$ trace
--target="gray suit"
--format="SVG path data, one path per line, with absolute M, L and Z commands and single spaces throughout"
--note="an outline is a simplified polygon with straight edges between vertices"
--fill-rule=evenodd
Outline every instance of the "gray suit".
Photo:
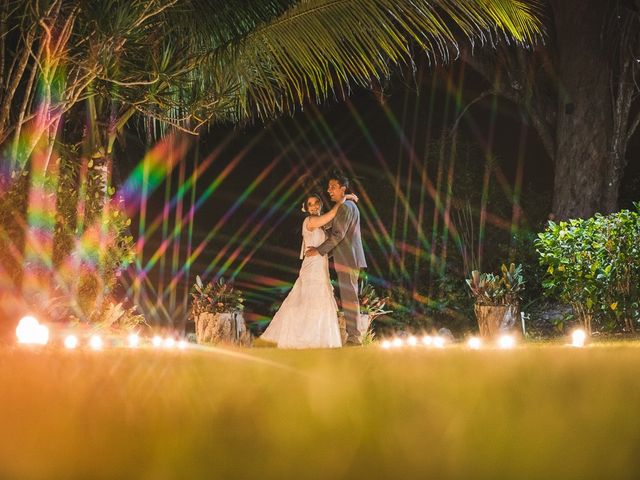
M 367 267 L 363 249 L 360 228 L 360 216 L 359 211 L 355 203 L 351 201 L 347 201 L 339 207 L 328 234 L 327 240 L 317 247 L 317 251 L 322 255 L 332 254 L 334 259 L 334 266 L 337 273 L 341 300 L 345 317 L 348 341 L 360 343 L 364 332 L 360 332 L 357 327 L 359 312 L 358 285 L 360 269 Z

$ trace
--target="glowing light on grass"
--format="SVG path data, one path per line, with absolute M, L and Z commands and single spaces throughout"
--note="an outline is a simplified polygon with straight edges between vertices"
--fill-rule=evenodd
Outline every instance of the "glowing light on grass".
M 18 343 L 23 344 L 46 345 L 49 339 L 49 330 L 45 325 L 41 325 L 35 317 L 31 316 L 25 316 L 20 320 L 16 330 L 16 334 Z
M 384 349 L 389 349 L 393 346 L 392 345 L 391 341 L 387 340 L 383 340 L 381 343 L 381 347 Z
M 497 343 L 499 348 L 502 349 L 512 349 L 515 347 L 516 343 L 515 338 L 511 335 L 505 335 L 507 334 L 500 336 Z
M 163 340 L 161 336 L 157 335 L 152 338 L 152 344 L 154 348 L 158 348 L 162 346 L 163 342 Z
M 471 349 L 475 350 L 479 350 L 482 346 L 482 342 L 480 338 L 476 337 L 470 337 L 467 342 L 467 346 Z
M 176 346 L 176 342 L 174 338 L 170 337 L 167 337 L 163 342 L 163 346 L 166 348 L 172 349 L 173 348 Z
M 393 347 L 398 348 L 402 347 L 404 344 L 403 340 L 401 338 L 397 337 L 393 339 L 392 344 Z
M 422 338 L 422 344 L 426 346 L 431 346 L 433 343 L 433 337 L 432 337 L 429 335 L 424 335 Z
M 416 346 L 418 343 L 418 339 L 414 336 L 413 335 L 409 337 L 408 336 L 407 343 L 410 346 Z
M 74 335 L 67 335 L 64 340 L 64 344 L 65 348 L 70 349 L 76 349 L 79 343 L 78 337 Z
M 441 349 L 445 347 L 446 342 L 445 338 L 440 336 L 437 336 L 433 338 L 433 345 L 436 349 L 437 348 Z
M 89 345 L 91 349 L 97 351 L 102 349 L 104 345 L 104 343 L 102 339 L 99 335 L 92 335 L 89 341 Z
M 578 329 L 573 331 L 572 336 L 572 341 L 571 346 L 579 348 L 584 347 L 586 339 L 586 335 L 585 331 L 581 329 Z
M 181 350 L 185 350 L 188 346 L 188 342 L 184 339 L 177 342 L 177 348 Z
M 134 333 L 133 333 L 129 335 L 128 334 L 127 340 L 128 346 L 131 348 L 135 348 L 139 346 L 140 342 L 140 338 L 138 334 Z

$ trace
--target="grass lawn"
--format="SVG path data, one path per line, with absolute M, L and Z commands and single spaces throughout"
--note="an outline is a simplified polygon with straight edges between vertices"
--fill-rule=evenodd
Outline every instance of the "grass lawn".
M 633 478 L 640 474 L 640 343 L 622 342 L 576 349 L 555 345 L 532 345 L 512 351 L 469 351 L 463 348 L 383 350 L 375 346 L 325 351 L 286 351 L 273 349 L 215 350 L 172 352 L 114 350 L 93 352 L 7 347 L 0 349 L 0 478 L 298 478 Z

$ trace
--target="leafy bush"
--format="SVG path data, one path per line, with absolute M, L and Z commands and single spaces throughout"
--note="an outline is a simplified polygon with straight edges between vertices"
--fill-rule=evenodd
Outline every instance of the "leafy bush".
M 194 319 L 202 313 L 235 313 L 243 311 L 244 307 L 242 294 L 229 283 L 225 282 L 224 278 L 220 278 L 217 283 L 209 283 L 204 285 L 200 277 L 196 275 L 196 282 L 191 293 L 192 299 L 191 315 Z
M 640 235 L 640 205 L 636 205 L 636 212 L 625 210 L 606 216 L 598 214 L 588 219 L 577 219 L 557 223 L 550 221 L 545 231 L 539 234 L 536 245 L 540 258 L 540 263 L 546 267 L 546 275 L 542 284 L 547 294 L 571 305 L 587 331 L 591 331 L 593 319 L 601 326 L 612 320 L 617 325 L 633 331 L 639 317 L 640 249 L 638 242 Z
M 501 268 L 501 277 L 492 273 L 482 273 L 476 270 L 472 271 L 470 279 L 465 280 L 477 305 L 491 306 L 508 305 L 518 305 L 520 301 L 525 284 L 522 272 L 522 266 L 511 263 L 508 268 L 503 264 Z

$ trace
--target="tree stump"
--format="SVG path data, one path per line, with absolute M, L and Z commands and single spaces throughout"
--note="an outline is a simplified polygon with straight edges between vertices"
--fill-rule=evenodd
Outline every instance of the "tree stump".
M 247 346 L 251 345 L 251 335 L 247 328 L 241 313 L 202 313 L 195 319 L 196 335 L 197 343 L 202 344 L 216 344 L 220 343 L 233 344 Z
M 519 310 L 518 306 L 514 305 L 488 306 L 484 305 L 475 305 L 474 308 L 480 332 L 480 336 L 485 337 L 492 337 L 501 332 L 509 331 L 517 325 L 517 321 L 519 317 Z

